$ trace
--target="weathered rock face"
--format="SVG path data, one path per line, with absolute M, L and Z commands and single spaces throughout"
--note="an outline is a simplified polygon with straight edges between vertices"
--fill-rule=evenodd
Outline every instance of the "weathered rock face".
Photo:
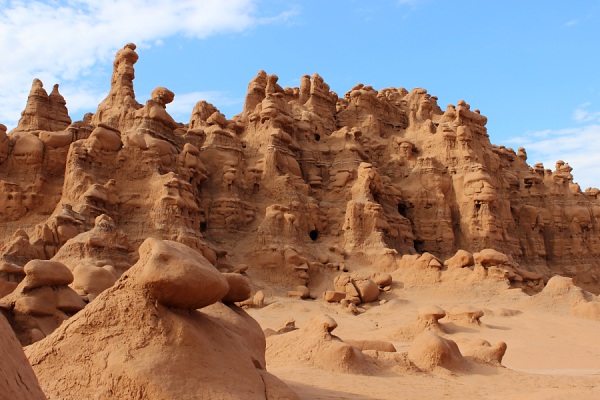
M 117 52 L 113 65 L 113 73 L 111 79 L 111 88 L 107 97 L 100 103 L 96 112 L 92 118 L 92 122 L 95 126 L 100 123 L 104 123 L 118 129 L 121 129 L 132 124 L 131 114 L 142 107 L 135 99 L 135 95 L 133 85 L 133 81 L 135 77 L 134 65 L 140 57 L 135 53 L 136 46 L 130 42 Z
M 17 127 L 15 131 L 46 131 L 55 132 L 65 130 L 72 122 L 68 114 L 65 100 L 58 90 L 59 84 L 54 85 L 52 92 L 49 95 L 43 87 L 43 83 L 38 79 L 34 79 L 25 110 L 23 111 Z
M 563 273 L 588 290 L 600 292 L 600 224 L 600 190 L 582 190 L 573 182 L 572 169 L 560 160 L 552 170 L 526 164 L 526 152 L 490 144 L 486 129 L 487 118 L 461 100 L 443 110 L 425 89 L 386 88 L 379 91 L 360 83 L 340 98 L 318 74 L 303 76 L 299 88 L 281 88 L 277 76 L 261 71 L 250 83 L 242 113 L 229 120 L 206 101 L 199 101 L 191 112 L 189 124 L 176 123 L 165 109 L 175 96 L 167 88 L 157 87 L 144 105 L 137 103 L 133 89 L 134 65 L 138 58 L 132 43 L 117 52 L 109 95 L 99 106 L 96 113 L 68 126 L 63 100 L 54 91 L 49 97 L 36 80 L 21 124 L 7 136 L 0 124 L 0 238 L 4 271 L 16 271 L 33 258 L 51 259 L 68 240 L 93 228 L 95 219 L 103 214 L 110 218 L 134 250 L 148 236 L 178 241 L 198 250 L 218 269 L 231 272 L 233 264 L 248 264 L 262 280 L 308 287 L 324 268 L 385 262 L 391 266 L 403 255 L 430 253 L 439 267 L 460 249 L 474 254 L 489 247 L 507 255 L 523 270 L 546 276 Z M 14 288 L 21 278 L 1 275 Z M 457 259 L 448 265 L 463 267 L 467 261 Z
M 54 331 L 61 323 L 77 312 L 83 309 L 85 305 L 84 301 L 67 285 L 73 282 L 73 275 L 65 265 L 57 261 L 39 260 L 32 260 L 24 266 L 25 277 L 12 293 L 0 299 L 0 312 L 4 314 L 23 345 L 27 345 L 43 338 Z

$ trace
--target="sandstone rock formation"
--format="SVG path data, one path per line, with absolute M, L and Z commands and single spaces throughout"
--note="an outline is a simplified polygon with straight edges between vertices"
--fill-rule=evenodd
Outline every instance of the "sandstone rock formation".
M 412 343 L 408 351 L 408 357 L 420 370 L 430 371 L 437 367 L 443 367 L 449 369 L 460 369 L 465 367 L 465 361 L 457 345 L 454 341 L 442 337 L 431 331 L 427 330 L 416 337 Z
M 296 395 L 280 381 L 265 370 L 265 340 L 259 325 L 237 306 L 227 306 L 219 302 L 229 291 L 228 281 L 198 252 L 183 244 L 155 239 L 147 239 L 140 248 L 140 260 L 122 276 L 116 285 L 102 293 L 82 311 L 64 323 L 51 335 L 26 349 L 27 354 L 41 384 L 49 398 L 142 398 L 165 399 L 194 397 L 240 399 L 297 399 Z
M 228 119 L 213 104 L 200 100 L 191 111 L 188 123 L 176 122 L 165 109 L 177 94 L 159 85 L 143 105 L 136 100 L 133 84 L 138 57 L 135 45 L 129 43 L 116 53 L 109 94 L 93 113 L 72 124 L 57 84 L 48 96 L 41 81 L 35 79 L 19 125 L 10 132 L 0 123 L 0 292 L 2 306 L 25 344 L 50 334 L 60 322 L 90 302 L 82 312 L 93 314 L 98 300 L 112 304 L 104 293 L 127 293 L 134 280 L 147 282 L 134 290 L 149 295 L 134 305 L 147 313 L 153 298 L 164 307 L 196 308 L 221 300 L 228 305 L 264 306 L 264 288 L 275 284 L 299 299 L 322 297 L 328 302 L 342 302 L 353 313 L 363 312 L 355 305 L 374 302 L 397 281 L 406 287 L 440 283 L 445 279 L 496 280 L 532 293 L 539 292 L 554 274 L 566 275 L 586 290 L 600 293 L 600 190 L 581 190 L 573 179 L 572 168 L 560 159 L 552 171 L 539 164 L 528 166 L 526 151 L 491 145 L 486 128 L 487 118 L 462 100 L 443 109 L 425 89 L 389 88 L 378 90 L 360 83 L 342 96 L 335 94 L 318 74 L 302 76 L 299 88 L 281 88 L 277 76 L 261 71 L 250 82 L 242 113 Z M 177 277 L 154 273 L 136 278 L 129 268 L 149 249 L 141 245 L 149 238 L 178 242 L 182 254 L 201 252 L 205 266 L 224 273 L 214 276 L 214 293 L 201 301 L 189 286 L 165 296 L 162 288 Z M 44 262 L 61 263 L 73 278 L 29 288 L 31 266 Z M 408 337 L 439 325 L 440 312 L 422 312 Z M 573 313 L 595 317 L 599 312 L 594 299 L 573 306 Z M 67 284 L 79 297 L 65 309 L 58 292 L 67 293 Z M 75 326 L 84 322 L 69 321 L 62 326 Z M 465 313 L 477 322 L 477 313 Z
M 294 359 L 303 364 L 314 365 L 321 369 L 349 373 L 367 373 L 374 367 L 370 358 L 362 353 L 359 348 L 348 344 L 333 335 L 332 331 L 337 327 L 337 322 L 327 315 L 319 315 L 311 318 L 306 327 L 279 334 L 272 335 L 267 338 L 267 355 L 272 361 Z
M 471 254 L 490 248 L 509 256 L 526 274 L 531 272 L 538 282 L 555 274 L 570 276 L 587 289 L 600 291 L 597 259 L 600 252 L 597 190 L 582 191 L 573 181 L 572 168 L 559 159 L 554 170 L 526 164 L 527 152 L 490 144 L 485 125 L 488 119 L 461 100 L 443 110 L 425 89 L 388 88 L 379 90 L 359 83 L 342 97 L 331 91 L 320 75 L 302 76 L 300 88 L 281 88 L 277 76 L 262 71 L 250 82 L 243 112 L 229 120 L 205 100 L 197 102 L 187 124 L 176 123 L 164 108 L 176 95 L 164 87 L 156 88 L 144 106 L 136 101 L 133 85 L 137 55 L 134 44 L 128 44 L 116 54 L 109 94 L 93 115 L 71 124 L 57 87 L 48 96 L 39 80 L 35 80 L 20 125 L 8 134 L 0 129 L 0 201 L 5 211 L 0 218 L 0 236 L 4 246 L 2 258 L 21 268 L 31 258 L 51 258 L 69 238 L 92 228 L 96 217 L 107 214 L 135 248 L 148 236 L 177 240 L 201 251 L 213 264 L 226 269 L 234 262 L 249 264 L 258 278 L 273 282 L 284 282 L 291 288 L 309 285 L 324 266 L 359 263 L 387 257 L 387 266 L 403 255 L 430 253 L 438 266 L 461 249 Z M 6 246 L 17 229 L 23 229 L 34 248 L 23 249 L 19 259 Z M 327 263 L 317 259 L 335 246 L 342 251 Z M 72 222 L 57 221 L 67 207 L 72 211 Z M 469 266 L 471 261 L 455 260 L 447 266 Z
M 549 280 L 545 288 L 539 293 L 527 299 L 527 303 L 532 303 L 539 307 L 544 308 L 554 313 L 568 314 L 577 316 L 583 318 L 600 321 L 600 301 L 597 295 L 586 291 L 575 285 L 572 278 L 556 276 Z
M 419 308 L 417 318 L 407 325 L 402 327 L 394 333 L 393 337 L 409 340 L 413 339 L 424 331 L 431 331 L 438 334 L 445 334 L 444 326 L 438 321 L 446 316 L 446 312 L 438 306 L 431 305 L 429 306 L 424 306 Z
M 85 302 L 68 286 L 73 280 L 73 275 L 65 265 L 57 261 L 33 260 L 26 264 L 24 268 L 25 277 L 12 293 L 0 299 L 0 310 L 8 320 L 20 341 L 24 346 L 39 340 L 53 332 L 62 322 L 84 308 Z
M 46 399 L 46 397 L 40 388 L 35 375 L 24 354 L 20 344 L 6 320 L 1 314 L 0 316 L 0 349 L 2 349 L 2 357 L 0 357 L 0 375 L 2 378 L 0 381 L 0 389 L 1 397 L 5 399 L 23 400 Z

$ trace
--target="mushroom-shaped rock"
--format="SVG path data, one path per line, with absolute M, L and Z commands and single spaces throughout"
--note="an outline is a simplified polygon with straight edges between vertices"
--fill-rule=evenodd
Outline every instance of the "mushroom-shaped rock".
M 485 249 L 473 255 L 475 263 L 487 267 L 495 265 L 502 265 L 511 262 L 508 256 L 500 252 L 493 249 Z
M 59 262 L 47 260 L 33 260 L 24 265 L 24 271 L 26 276 L 23 282 L 25 289 L 32 289 L 44 286 L 58 286 L 70 284 L 73 280 L 73 275 L 66 265 Z
M 307 327 L 308 330 L 331 333 L 338 325 L 336 321 L 332 318 L 326 315 L 318 315 L 313 317 L 312 317 Z
M 229 289 L 227 293 L 222 299 L 223 302 L 227 304 L 238 302 L 242 302 L 250 298 L 252 289 L 251 291 L 250 283 L 248 278 L 238 273 L 225 273 L 221 274 L 225 277 L 229 286 Z
M 164 305 L 171 307 L 196 309 L 208 306 L 222 299 L 229 291 L 229 286 L 225 277 L 198 252 L 185 245 L 176 242 L 147 238 L 139 248 L 140 260 L 126 273 L 134 280 L 136 284 L 147 290 L 149 295 Z
M 278 335 L 272 335 L 267 338 L 267 358 L 271 360 L 286 360 L 313 365 L 326 370 L 349 373 L 359 373 L 364 372 L 371 367 L 371 361 L 357 348 L 342 341 L 331 333 L 337 326 L 337 322 L 327 315 L 317 315 L 312 317 L 304 328 L 297 329 L 287 333 Z
M 298 399 L 295 394 L 265 370 L 265 338 L 259 324 L 238 307 L 217 302 L 198 310 L 169 307 L 173 305 L 192 308 L 208 302 L 206 285 L 218 285 L 223 289 L 219 295 L 212 296 L 212 300 L 224 296 L 228 290 L 227 280 L 211 266 L 208 273 L 203 269 L 206 263 L 196 251 L 179 243 L 149 239 L 142 245 L 140 262 L 126 272 L 114 286 L 104 291 L 82 311 L 66 321 L 52 334 L 38 343 L 26 348 L 27 355 L 48 398 L 138 398 L 161 399 L 200 398 L 261 400 L 268 399 Z M 190 301 L 185 304 L 172 293 L 177 289 Z M 165 297 L 158 294 L 156 290 L 164 290 Z M 189 285 L 182 283 L 182 279 L 188 279 Z M 156 270 L 162 267 L 171 273 Z
M 168 89 L 164 87 L 157 87 L 152 91 L 151 96 L 151 98 L 155 101 L 161 104 L 165 105 L 171 103 L 174 99 L 175 96 L 173 92 Z
M 469 305 L 462 306 L 456 306 L 449 310 L 448 314 L 448 318 L 452 320 L 461 321 L 471 324 L 480 324 L 480 318 L 484 316 L 484 312 L 482 310 Z
M 461 346 L 461 353 L 466 357 L 470 357 L 476 361 L 493 365 L 500 365 L 503 357 L 507 349 L 507 344 L 504 342 L 499 342 L 493 346 L 487 341 L 483 340 L 476 340 L 474 341 L 470 341 L 466 343 L 459 343 Z
M 444 333 L 443 326 L 437 321 L 446 316 L 446 312 L 439 307 L 432 305 L 428 306 L 419 307 L 417 318 L 405 326 L 403 326 L 395 332 L 395 336 L 407 340 L 411 340 L 419 334 L 425 331 L 430 330 L 441 334 Z
M 465 250 L 460 249 L 456 252 L 454 256 L 448 259 L 444 262 L 444 266 L 450 269 L 457 268 L 461 268 L 470 266 L 474 265 L 474 258 L 472 254 Z
M 418 318 L 429 321 L 430 320 L 438 321 L 440 319 L 445 317 L 446 313 L 443 309 L 439 307 L 434 305 L 424 306 L 418 309 Z
M 24 345 L 30 344 L 50 334 L 65 320 L 85 307 L 85 303 L 67 284 L 73 280 L 73 276 L 65 265 L 54 261 L 33 260 L 28 263 L 24 269 L 27 274 L 12 293 L 0 299 L 0 307 L 8 319 L 20 342 Z
M 457 345 L 454 341 L 444 338 L 431 331 L 424 331 L 415 338 L 411 344 L 408 351 L 408 359 L 412 362 L 421 370 L 430 371 L 437 367 L 443 367 L 447 369 L 460 369 L 464 363 L 464 359 Z

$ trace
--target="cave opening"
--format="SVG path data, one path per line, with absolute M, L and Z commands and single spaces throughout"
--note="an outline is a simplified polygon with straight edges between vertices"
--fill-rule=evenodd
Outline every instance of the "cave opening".
M 398 213 L 404 217 L 406 217 L 406 212 L 407 208 L 405 204 L 401 203 L 400 203 L 397 205 Z
M 420 240 L 418 239 L 413 241 L 414 246 L 415 250 L 419 253 L 422 253 L 424 248 L 424 240 Z

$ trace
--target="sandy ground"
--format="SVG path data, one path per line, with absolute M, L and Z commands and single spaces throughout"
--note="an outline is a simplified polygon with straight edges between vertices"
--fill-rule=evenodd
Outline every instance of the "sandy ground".
M 423 285 L 407 288 L 396 284 L 391 292 L 382 292 L 380 298 L 388 301 L 384 304 L 365 305 L 365 313 L 354 316 L 337 304 L 329 304 L 322 300 L 295 300 L 271 292 L 264 308 L 247 310 L 264 328 L 278 329 L 291 319 L 295 319 L 297 327 L 302 328 L 313 315 L 324 314 L 331 316 L 340 325 L 332 332 L 343 340 L 374 339 L 392 342 L 399 352 L 406 352 L 411 341 L 398 335 L 398 331 L 416 318 L 419 306 L 436 305 L 446 310 L 458 305 L 468 305 L 482 309 L 485 313 L 479 325 L 452 322 L 444 318 L 439 321 L 447 332 L 444 336 L 457 342 L 460 349 L 462 340 L 484 339 L 493 344 L 503 340 L 509 346 L 500 367 L 470 362 L 468 369 L 451 371 L 440 367 L 431 372 L 391 368 L 366 375 L 333 372 L 302 363 L 267 358 L 267 368 L 294 389 L 304 399 L 570 399 L 600 399 L 600 321 L 578 318 L 556 308 L 540 305 L 518 289 L 506 289 L 496 285 L 459 286 Z

